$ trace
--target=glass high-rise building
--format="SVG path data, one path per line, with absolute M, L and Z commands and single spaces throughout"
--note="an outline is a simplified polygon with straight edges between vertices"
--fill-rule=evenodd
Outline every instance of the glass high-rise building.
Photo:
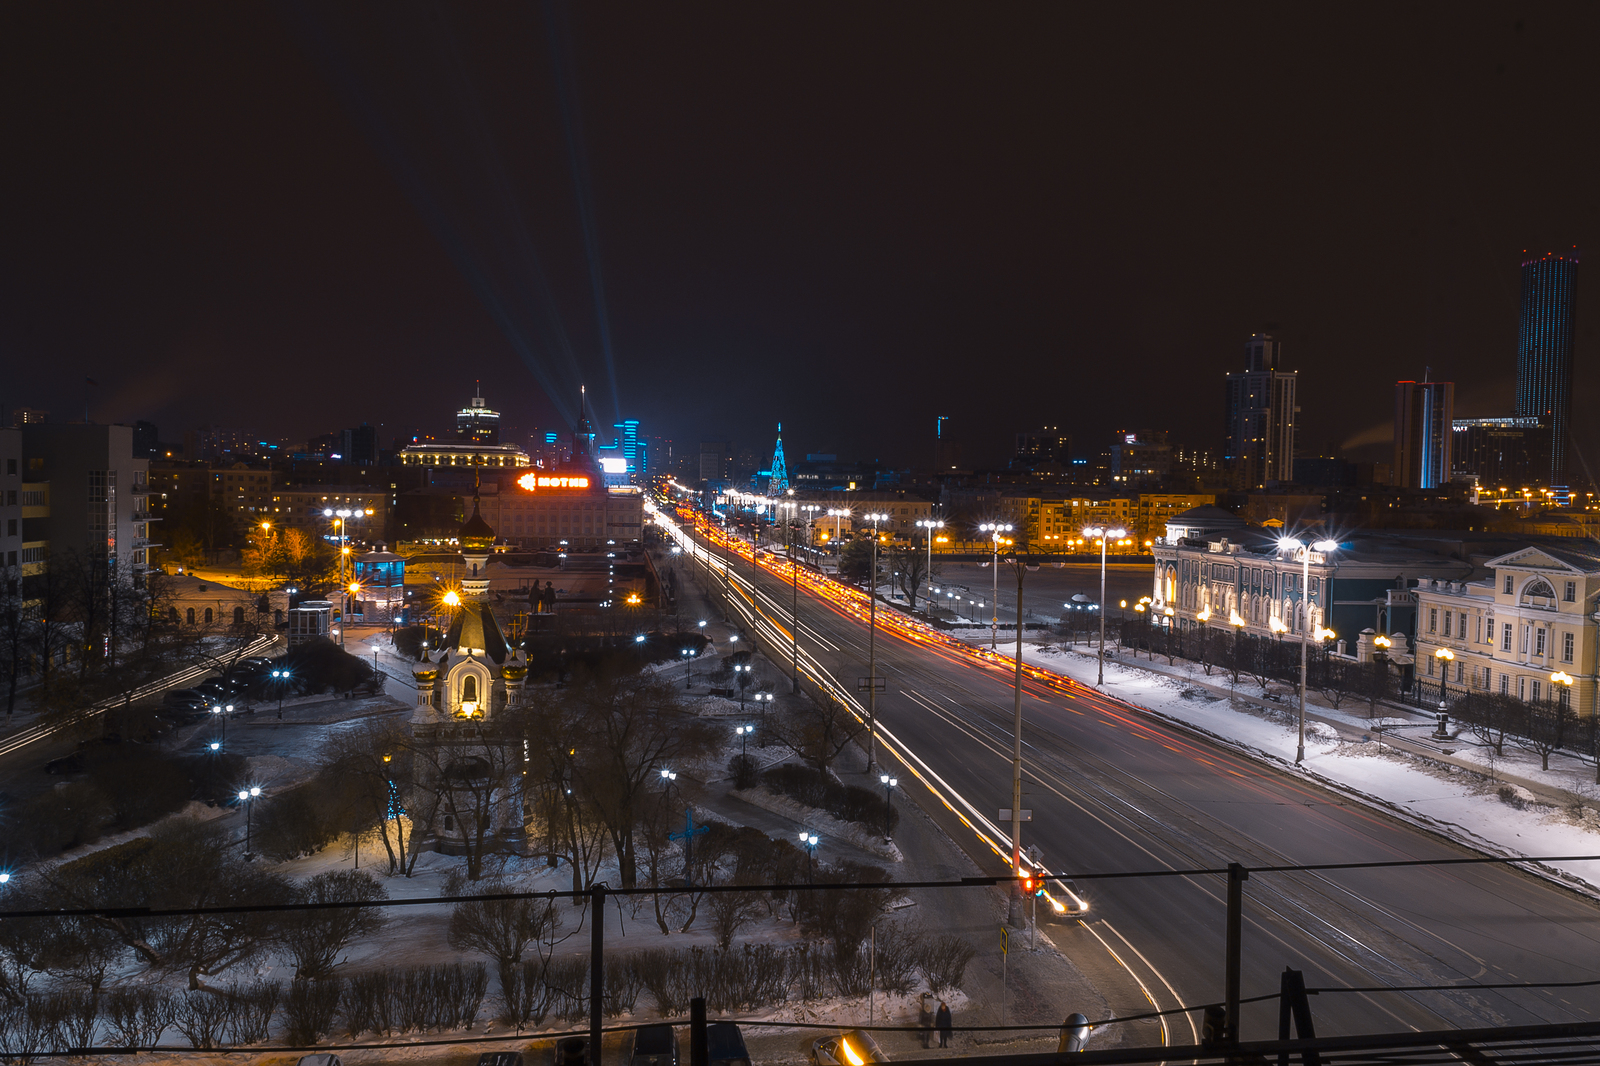
M 1573 290 L 1578 264 L 1577 247 L 1566 253 L 1550 253 L 1524 259 L 1521 269 L 1521 301 L 1515 415 L 1520 418 L 1537 418 L 1550 428 L 1550 462 L 1547 481 L 1552 488 L 1568 486 L 1566 466 L 1571 399 L 1573 325 Z

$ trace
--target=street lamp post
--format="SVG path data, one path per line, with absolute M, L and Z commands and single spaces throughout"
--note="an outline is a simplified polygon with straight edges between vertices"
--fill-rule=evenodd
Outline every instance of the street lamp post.
M 754 698 L 761 706 L 762 713 L 761 732 L 761 746 L 766 747 L 768 732 L 768 711 L 775 694 L 771 692 L 758 692 Z
M 805 848 L 808 856 L 807 875 L 807 884 L 813 883 L 812 865 L 814 853 L 819 842 L 819 837 L 806 831 L 802 830 L 798 835 L 801 846 Z
M 278 704 L 277 719 L 282 720 L 282 710 L 283 690 L 290 677 L 290 671 L 286 669 L 274 669 L 271 673 L 278 691 Z
M 247 835 L 245 861 L 253 861 L 253 856 L 251 844 L 251 821 L 252 801 L 260 795 L 263 790 L 258 786 L 253 786 L 249 789 L 239 791 L 237 795 L 238 800 L 245 806 L 247 818 Z
M 753 726 L 744 725 L 736 726 L 736 731 L 741 743 L 741 762 L 744 758 L 747 750 L 747 739 L 749 734 L 755 730 Z
M 926 519 L 928 520 L 917 520 L 915 524 L 926 531 L 927 545 L 927 566 L 926 571 L 931 591 L 932 572 L 931 567 L 931 551 L 936 529 L 943 528 L 944 524 L 943 520 Z
M 1305 618 L 1301 627 L 1301 654 L 1299 690 L 1296 765 L 1302 764 L 1304 758 L 1305 708 L 1307 684 L 1308 642 L 1309 629 L 1312 625 L 1311 610 L 1308 600 L 1309 580 L 1309 567 L 1313 551 L 1326 554 L 1339 548 L 1338 542 L 1330 539 L 1321 540 L 1307 546 L 1292 538 L 1284 538 L 1279 543 L 1280 548 L 1297 554 L 1302 564 L 1302 582 L 1300 588 L 1300 602 L 1304 610 Z
M 862 516 L 873 523 L 871 551 L 871 572 L 869 581 L 869 656 L 868 695 L 868 731 L 867 772 L 871 773 L 875 768 L 875 700 L 876 684 L 875 659 L 875 613 L 877 574 L 876 563 L 879 523 L 888 520 L 889 516 L 885 513 L 870 513 Z
M 1105 612 L 1107 559 L 1107 541 L 1113 538 L 1121 539 L 1127 532 L 1121 528 L 1089 527 L 1082 530 L 1085 537 L 1099 537 L 1101 545 L 1101 592 L 1098 609 L 1099 613 L 1099 648 L 1097 674 L 1097 687 L 1103 687 L 1105 640 Z
M 892 791 L 897 785 L 897 778 L 883 773 L 880 777 L 880 782 L 885 786 L 885 843 L 892 842 L 891 822 L 892 818 Z
M 692 649 L 688 648 L 683 648 L 680 653 L 685 659 L 687 665 L 685 687 L 687 692 L 691 686 L 692 670 Z
M 1455 657 L 1451 649 L 1442 647 L 1436 650 L 1435 659 L 1439 662 L 1440 672 L 1440 699 L 1438 709 L 1440 723 L 1439 732 L 1443 733 L 1443 723 L 1448 710 L 1447 698 L 1448 694 L 1446 684 L 1449 666 Z
M 1002 533 L 1013 531 L 1014 527 L 1008 523 L 984 523 L 979 525 L 980 531 L 989 532 L 992 544 L 993 594 L 993 607 L 991 645 L 991 650 L 997 650 L 998 616 L 998 550 L 1003 540 Z

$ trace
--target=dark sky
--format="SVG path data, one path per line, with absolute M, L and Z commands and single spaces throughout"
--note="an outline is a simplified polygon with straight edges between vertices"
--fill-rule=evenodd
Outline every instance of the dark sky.
M 570 415 L 577 381 L 587 381 L 603 423 L 620 411 L 660 435 L 765 446 L 782 420 L 790 449 L 923 463 L 940 413 L 977 461 L 1001 459 L 1015 431 L 1051 421 L 1088 443 L 1117 428 L 1167 427 L 1181 443 L 1219 443 L 1222 382 L 1252 331 L 1274 324 L 1301 379 L 1302 451 L 1387 436 L 1393 379 L 1432 373 L 1457 381 L 1460 414 L 1510 410 L 1521 251 L 1586 246 L 1600 221 L 1596 5 L 587 4 L 583 5 L 285 4 L 9 4 L 0 9 L 0 220 L 0 403 L 80 417 L 88 375 L 95 420 L 154 419 L 169 439 L 202 422 L 298 437 L 368 420 L 390 433 L 442 429 L 480 376 L 488 399 L 524 431 Z M 1597 278 L 1579 276 L 1576 421 L 1599 400 Z

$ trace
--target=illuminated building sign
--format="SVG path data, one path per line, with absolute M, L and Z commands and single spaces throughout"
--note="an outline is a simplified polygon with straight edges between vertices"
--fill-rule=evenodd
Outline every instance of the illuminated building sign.
M 557 476 L 528 473 L 518 479 L 518 485 L 529 491 L 540 489 L 587 489 L 590 485 L 590 479 L 585 476 Z

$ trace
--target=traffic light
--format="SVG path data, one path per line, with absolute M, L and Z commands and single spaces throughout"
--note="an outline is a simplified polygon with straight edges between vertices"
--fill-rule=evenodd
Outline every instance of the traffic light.
M 1029 874 L 1024 874 L 1019 879 L 1023 895 L 1043 896 L 1044 892 L 1044 884 L 1043 879 Z

